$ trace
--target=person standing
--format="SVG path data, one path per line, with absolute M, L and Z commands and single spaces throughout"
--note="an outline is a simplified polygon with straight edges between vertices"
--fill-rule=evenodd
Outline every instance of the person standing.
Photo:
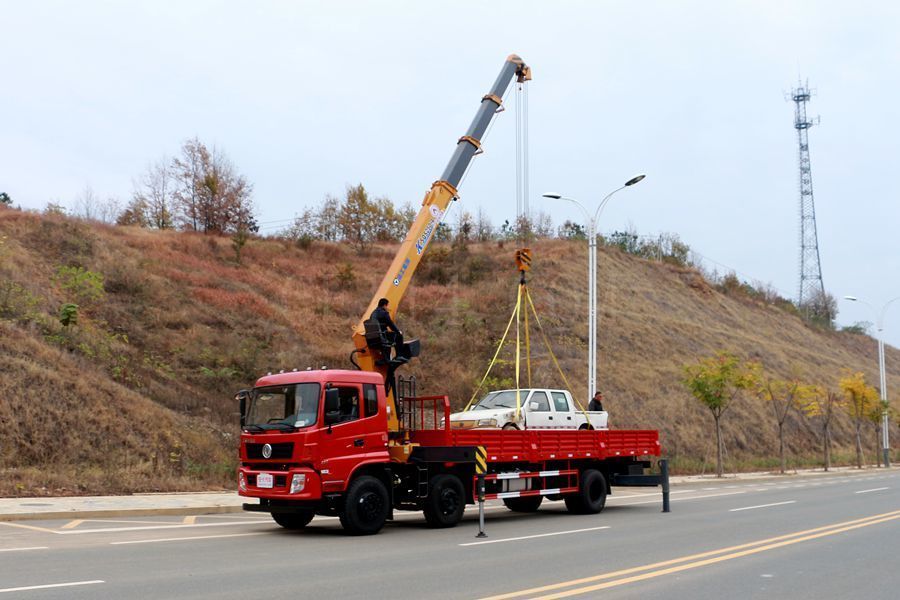
M 602 404 L 603 396 L 601 391 L 596 391 L 593 398 L 589 401 L 588 410 L 591 411 L 604 411 Z

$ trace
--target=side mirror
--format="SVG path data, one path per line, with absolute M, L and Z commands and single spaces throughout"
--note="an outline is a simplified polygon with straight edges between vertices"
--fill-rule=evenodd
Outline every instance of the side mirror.
M 336 388 L 328 388 L 325 390 L 324 409 L 324 423 L 329 426 L 334 423 L 338 423 L 340 416 L 340 399 L 339 390 Z
M 249 399 L 251 391 L 247 389 L 243 389 L 236 393 L 235 398 L 239 402 L 240 422 L 240 426 L 243 427 L 246 422 L 246 414 L 247 400 Z

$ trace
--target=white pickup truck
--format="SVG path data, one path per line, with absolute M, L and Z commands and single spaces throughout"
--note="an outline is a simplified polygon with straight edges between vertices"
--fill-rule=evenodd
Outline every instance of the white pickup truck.
M 450 414 L 450 426 L 454 429 L 489 428 L 516 429 L 607 429 L 607 411 L 581 411 L 574 402 L 570 393 L 565 390 L 543 389 L 515 389 L 490 392 L 466 411 Z M 517 396 L 520 408 L 516 416 Z

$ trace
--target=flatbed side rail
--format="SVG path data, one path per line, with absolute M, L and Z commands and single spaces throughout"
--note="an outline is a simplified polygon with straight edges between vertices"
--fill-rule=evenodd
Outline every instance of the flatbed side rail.
M 426 431 L 450 431 L 450 406 L 449 399 L 446 395 L 438 396 L 406 397 L 401 399 L 402 407 L 402 427 L 409 432 Z

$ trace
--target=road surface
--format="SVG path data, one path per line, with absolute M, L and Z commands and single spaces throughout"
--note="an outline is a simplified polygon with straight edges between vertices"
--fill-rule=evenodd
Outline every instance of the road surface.
M 276 526 L 266 514 L 244 514 L 0 522 L 0 598 L 46 599 L 113 598 L 526 598 L 601 597 L 608 599 L 651 597 L 672 599 L 835 598 L 895 599 L 900 596 L 900 472 L 868 470 L 858 473 L 696 483 L 672 488 L 672 513 L 662 514 L 659 491 L 617 487 L 601 515 L 568 515 L 562 502 L 546 502 L 537 515 L 519 515 L 491 503 L 486 514 L 487 539 L 477 539 L 477 511 L 469 506 L 464 522 L 452 530 L 430 530 L 419 513 L 402 513 L 377 536 L 346 537 L 335 518 L 317 517 L 306 530 L 291 533 Z

